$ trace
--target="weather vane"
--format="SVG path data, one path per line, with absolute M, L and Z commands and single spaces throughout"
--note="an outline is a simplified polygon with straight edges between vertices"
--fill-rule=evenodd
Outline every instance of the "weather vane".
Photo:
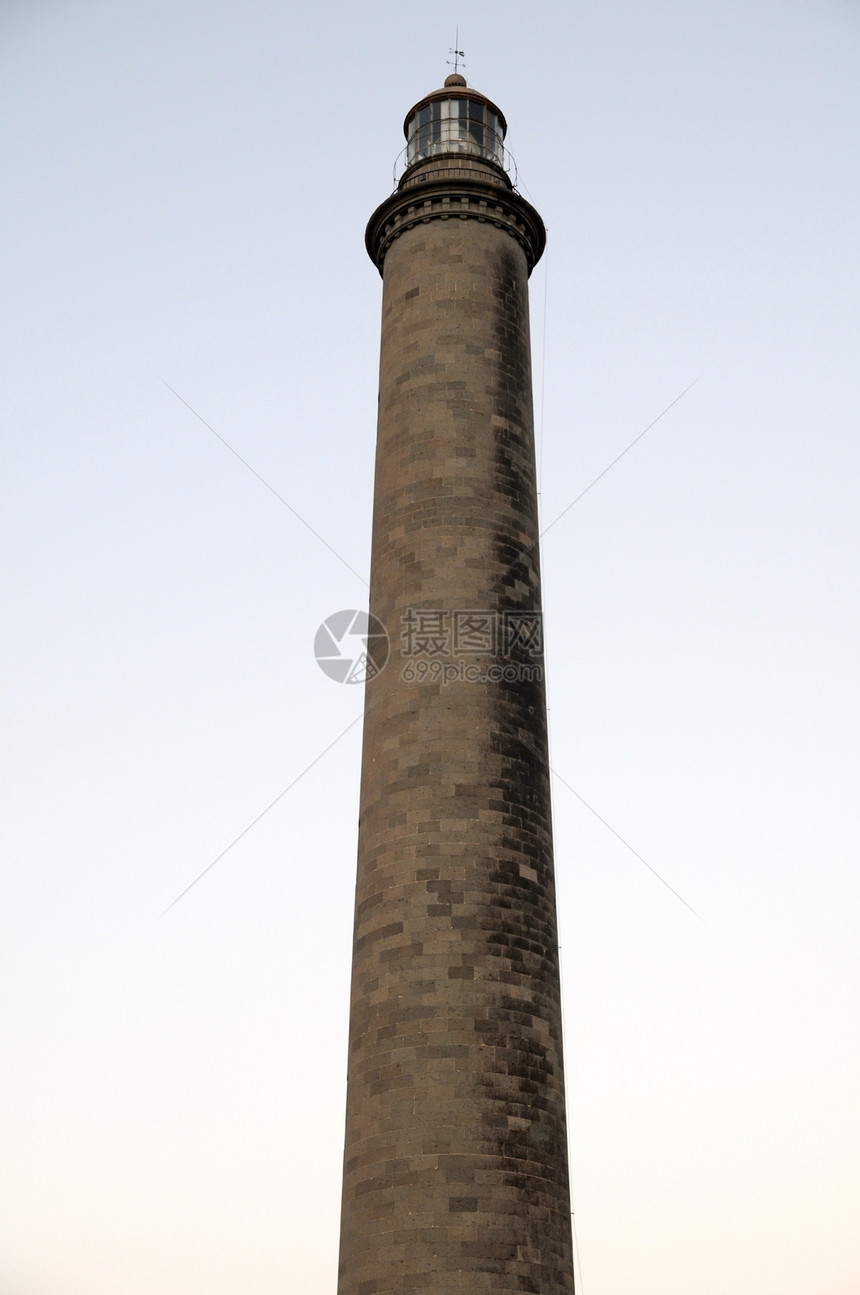
M 462 60 L 465 64 L 465 56 L 463 51 L 456 47 L 449 49 L 449 53 L 454 55 L 453 61 L 450 59 L 446 61 L 450 66 L 453 62 L 454 73 L 457 74 L 459 69 L 459 61 Z M 455 28 L 455 46 L 459 46 L 459 28 Z

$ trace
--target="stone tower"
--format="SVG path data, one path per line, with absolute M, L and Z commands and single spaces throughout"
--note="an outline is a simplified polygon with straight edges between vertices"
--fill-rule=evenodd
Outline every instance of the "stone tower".
M 407 166 L 396 192 L 370 217 L 366 246 L 384 281 L 370 609 L 388 631 L 392 652 L 384 665 L 384 635 L 369 636 L 349 1045 L 346 1133 L 338 1295 L 401 1295 L 405 1292 L 572 1295 L 573 1277 L 543 663 L 527 277 L 544 249 L 545 231 L 538 213 L 512 187 L 504 168 L 505 119 L 498 108 L 455 73 L 410 111 L 405 122 Z

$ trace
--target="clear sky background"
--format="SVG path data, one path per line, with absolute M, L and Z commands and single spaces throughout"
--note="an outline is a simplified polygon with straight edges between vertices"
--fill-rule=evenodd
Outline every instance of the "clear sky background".
M 313 633 L 328 613 L 366 605 L 381 286 L 362 244 L 366 219 L 390 191 L 405 111 L 442 82 L 458 22 L 468 78 L 505 111 L 522 190 L 546 219 L 549 252 L 532 277 L 532 327 L 544 527 L 549 525 L 691 382 L 696 384 L 544 537 L 543 552 L 575 1227 L 581 1295 L 856 1295 L 860 1287 L 860 881 L 858 877 L 858 649 L 860 6 L 855 0 L 636 0 L 438 5 L 6 0 L 0 9 L 2 324 L 3 733 L 0 1295 L 335 1295 L 360 727 L 361 688 L 334 685 L 313 661 Z M 276 805 L 163 917 L 161 912 L 279 795 Z M 286 507 L 203 425 L 202 418 L 283 497 Z M 592 810 L 697 911 L 695 917 Z

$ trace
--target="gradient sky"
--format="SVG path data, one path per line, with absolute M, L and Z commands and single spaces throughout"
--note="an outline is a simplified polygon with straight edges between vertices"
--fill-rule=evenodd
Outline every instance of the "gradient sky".
M 860 7 L 855 0 L 730 0 L 428 5 L 131 0 L 121 4 L 6 0 L 0 9 L 2 320 L 3 733 L 0 969 L 3 991 L 0 1295 L 335 1295 L 362 690 L 332 683 L 313 661 L 314 632 L 330 612 L 366 605 L 381 283 L 362 246 L 366 219 L 390 191 L 406 110 L 443 81 L 457 23 L 469 80 L 505 111 L 521 189 L 546 219 L 549 251 L 532 278 L 532 332 L 544 528 L 549 526 L 650 423 L 655 425 L 545 534 L 543 555 L 577 1270 L 582 1295 L 856 1295 L 860 1285 L 860 881 L 858 877 L 858 650 Z M 271 810 L 163 917 L 161 912 L 279 796 Z M 255 469 L 280 500 L 203 423 Z

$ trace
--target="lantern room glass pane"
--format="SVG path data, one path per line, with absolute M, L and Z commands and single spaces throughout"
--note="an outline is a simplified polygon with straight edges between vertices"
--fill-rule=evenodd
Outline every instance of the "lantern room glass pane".
M 439 100 L 421 107 L 409 122 L 407 148 L 407 164 L 446 153 L 464 153 L 483 157 L 503 166 L 503 148 L 498 116 L 480 101 L 458 97 Z

